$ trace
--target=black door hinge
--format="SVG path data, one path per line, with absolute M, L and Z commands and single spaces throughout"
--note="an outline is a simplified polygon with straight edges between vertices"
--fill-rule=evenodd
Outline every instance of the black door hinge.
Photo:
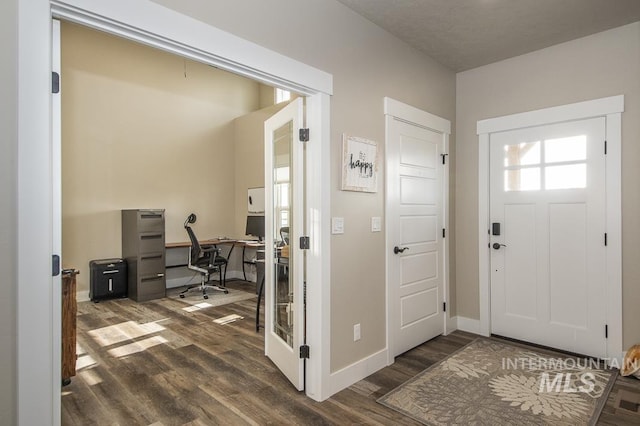
M 309 359 L 309 346 L 307 345 L 304 345 L 300 346 L 300 359 Z
M 60 89 L 60 76 L 57 72 L 53 71 L 52 74 L 52 93 L 55 94 L 59 93 Z
M 446 302 L 443 302 L 443 312 L 446 312 Z
M 608 338 L 608 325 L 605 325 L 605 338 Z
M 445 238 L 446 236 L 446 231 L 444 227 L 442 230 L 442 238 Z
M 308 142 L 309 140 L 309 129 L 307 128 L 301 128 L 299 131 L 299 140 L 302 142 Z
M 310 245 L 310 241 L 308 236 L 302 236 L 304 237 L 300 237 L 300 249 L 309 249 Z
M 52 276 L 58 276 L 60 273 L 60 256 L 55 254 L 53 255 L 52 256 Z
M 605 139 L 604 144 L 604 153 L 606 156 L 607 152 L 607 142 Z
M 448 156 L 448 154 L 441 154 L 442 158 L 442 163 L 443 165 L 446 164 L 446 156 Z
M 604 235 L 604 245 L 607 246 L 608 242 L 608 237 L 606 232 Z

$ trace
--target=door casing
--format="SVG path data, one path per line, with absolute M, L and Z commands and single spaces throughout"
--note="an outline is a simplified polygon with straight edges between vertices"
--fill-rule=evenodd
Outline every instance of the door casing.
M 478 229 L 480 334 L 487 336 L 491 334 L 490 260 L 489 235 L 490 224 L 489 205 L 489 142 L 491 133 L 517 129 L 599 117 L 605 118 L 607 148 L 606 163 L 606 225 L 608 238 L 606 266 L 607 270 L 607 321 L 609 332 L 607 343 L 608 359 L 615 359 L 621 365 L 623 355 L 622 336 L 622 280 L 621 183 L 621 115 L 624 110 L 624 95 L 604 98 L 483 120 L 477 122 L 477 133 L 479 137 L 478 174 Z
M 56 168 L 51 150 L 53 113 L 51 94 L 52 48 L 52 17 L 67 20 L 137 41 L 307 96 L 307 124 L 311 129 L 308 148 L 316 160 L 310 163 L 307 170 L 309 178 L 307 216 L 313 215 L 309 232 L 312 247 L 308 252 L 310 279 L 319 283 L 311 286 L 307 296 L 314 299 L 314 303 L 307 313 L 309 320 L 307 343 L 314 348 L 314 356 L 308 363 L 307 396 L 319 401 L 329 397 L 330 361 L 330 347 L 326 344 L 330 328 L 329 287 L 319 284 L 329 281 L 330 264 L 329 229 L 330 184 L 321 177 L 329 174 L 330 165 L 329 136 L 330 98 L 333 88 L 331 75 L 152 2 L 117 0 L 106 2 L 87 0 L 18 0 L 18 65 L 21 71 L 18 81 L 18 204 L 17 324 L 17 416 L 19 424 L 58 425 L 60 421 L 59 366 L 55 362 L 60 356 L 60 340 L 57 331 L 61 322 L 55 308 L 54 281 L 51 275 L 51 255 L 59 244 L 59 232 L 54 231 L 53 197 L 57 196 L 52 187 L 52 175 Z

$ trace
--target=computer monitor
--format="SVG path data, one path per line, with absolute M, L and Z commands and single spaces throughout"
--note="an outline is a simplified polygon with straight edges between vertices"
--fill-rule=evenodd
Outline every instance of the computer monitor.
M 265 220 L 264 216 L 252 216 L 247 216 L 246 229 L 246 235 L 257 237 L 261 241 L 265 238 Z

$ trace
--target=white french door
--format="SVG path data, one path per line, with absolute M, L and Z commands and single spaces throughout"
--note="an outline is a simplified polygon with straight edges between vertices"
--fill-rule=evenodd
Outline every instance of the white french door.
M 494 133 L 490 135 L 490 169 L 491 333 L 597 357 L 606 357 L 606 226 L 605 121 L 603 117 Z
M 304 148 L 298 137 L 303 121 L 304 107 L 302 98 L 298 98 L 265 122 L 265 311 L 265 353 L 292 383 L 299 390 L 304 390 L 304 360 L 301 356 L 301 347 L 305 342 L 305 302 L 304 282 L 305 260 L 303 252 L 297 243 L 304 234 Z M 288 233 L 288 240 L 281 237 L 285 232 L 284 227 Z
M 443 237 L 444 169 L 443 162 L 445 134 L 387 117 L 387 154 L 388 240 L 389 295 L 391 355 L 394 357 L 444 332 L 444 246 Z

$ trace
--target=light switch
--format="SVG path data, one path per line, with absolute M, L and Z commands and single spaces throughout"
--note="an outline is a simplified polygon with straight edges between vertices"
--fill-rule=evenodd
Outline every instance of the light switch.
M 332 234 L 344 234 L 344 218 L 342 217 L 333 217 L 332 220 Z
M 381 230 L 381 217 L 372 217 L 371 220 L 371 232 L 380 232 Z

